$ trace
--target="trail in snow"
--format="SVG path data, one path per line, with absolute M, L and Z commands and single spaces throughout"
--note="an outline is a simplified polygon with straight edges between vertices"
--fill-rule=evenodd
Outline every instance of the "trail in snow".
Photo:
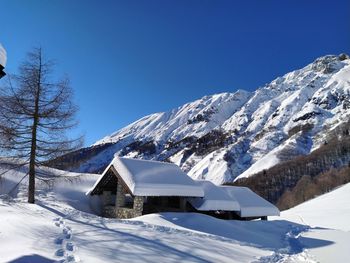
M 300 235 L 304 232 L 308 231 L 310 228 L 307 226 L 303 226 L 291 225 L 290 231 L 286 235 L 284 242 L 286 243 L 285 247 L 274 252 L 271 256 L 261 257 L 259 260 L 260 263 L 283 263 L 288 262 L 292 263 L 292 262 L 314 263 L 318 262 L 315 257 L 309 254 L 307 250 L 304 246 L 299 240 Z
M 27 204 L 25 196 L 26 190 L 22 185 L 16 189 L 14 199 L 0 198 L 0 262 L 20 262 L 24 259 L 30 258 L 35 260 L 23 262 L 39 262 L 43 259 L 59 262 L 90 262 L 94 263 L 117 262 L 241 262 L 280 262 L 299 262 L 314 263 L 318 260 L 324 263 L 347 262 L 350 257 L 348 246 L 350 241 L 349 228 L 349 192 L 350 184 L 282 213 L 282 217 L 277 217 L 271 221 L 245 221 L 223 220 L 195 213 L 170 213 L 152 214 L 129 220 L 106 219 L 86 212 L 91 204 L 86 198 L 85 193 L 96 179 L 90 175 L 84 175 L 78 180 L 68 181 L 61 179 L 56 181 L 52 188 L 42 184 L 37 183 L 37 205 Z M 12 173 L 1 182 L 3 186 L 16 184 L 23 174 Z M 334 226 L 339 230 L 318 228 Z M 311 227 L 300 223 L 312 223 Z M 4 189 L 5 194 L 9 191 Z
M 187 222 L 184 227 L 175 226 L 173 227 L 161 224 L 149 222 L 143 219 L 148 217 L 144 216 L 139 219 L 128 220 L 102 219 L 101 223 L 106 230 L 110 229 L 108 225 L 112 223 L 122 224 L 124 229 L 124 227 L 129 228 L 128 225 L 138 228 L 140 233 L 144 233 L 149 231 L 155 233 L 156 236 L 165 235 L 178 235 L 189 238 L 197 238 L 215 241 L 219 241 L 228 244 L 244 246 L 244 245 L 257 246 L 252 243 L 239 241 L 228 235 L 227 237 L 210 233 L 210 231 L 206 232 L 190 228 L 187 229 Z M 258 257 L 256 263 L 282 263 L 289 262 L 296 263 L 300 262 L 307 263 L 314 263 L 318 262 L 313 255 L 310 254 L 303 244 L 299 241 L 299 237 L 304 233 L 310 230 L 310 226 L 299 225 L 291 223 L 287 228 L 285 234 L 280 236 L 282 242 L 280 246 L 275 248 L 270 248 L 273 255 Z M 60 256 L 65 257 L 60 262 L 79 262 L 80 258 L 74 255 L 75 247 L 74 242 L 69 242 L 72 238 L 72 229 L 66 223 L 68 219 L 73 223 L 81 223 L 90 222 L 96 220 L 95 216 L 84 213 L 68 207 L 64 207 L 64 219 L 61 217 L 55 219 L 55 225 L 62 228 L 63 235 L 62 242 L 58 242 L 63 246 L 58 250 Z M 177 215 L 178 220 L 182 221 L 182 214 Z M 46 204 L 52 207 L 52 204 Z M 266 222 L 257 222 L 257 224 Z M 197 216 L 193 214 L 189 216 Z M 192 260 L 197 261 L 193 257 Z M 269 227 L 268 224 L 264 227 Z M 206 260 L 202 258 L 203 262 Z M 215 222 L 217 219 L 213 219 Z M 147 216 L 152 217 L 152 215 Z M 213 262 L 209 260 L 208 262 Z
M 53 220 L 55 225 L 56 226 L 62 229 L 60 236 L 55 239 L 54 243 L 60 247 L 56 250 L 55 255 L 56 256 L 60 258 L 63 258 L 58 261 L 58 262 L 62 263 L 71 262 L 80 262 L 80 258 L 73 254 L 76 250 L 76 246 L 72 240 L 73 234 L 71 227 L 66 225 L 65 220 L 60 217 Z
M 301 222 L 305 225 L 310 225 L 308 224 L 307 224 L 303 217 L 301 215 L 297 215 L 300 219 Z

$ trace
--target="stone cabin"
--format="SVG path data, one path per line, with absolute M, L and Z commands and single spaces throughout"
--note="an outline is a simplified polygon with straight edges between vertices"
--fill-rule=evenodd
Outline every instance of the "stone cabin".
M 188 205 L 187 198 L 200 198 L 204 197 L 204 190 L 197 184 L 175 164 L 161 162 L 141 160 L 118 157 L 115 157 L 111 163 L 105 170 L 99 179 L 87 194 L 92 195 L 100 195 L 103 205 L 103 216 L 115 218 L 131 218 L 150 213 L 167 211 L 182 212 L 187 211 Z
M 272 216 L 279 215 L 279 209 L 246 187 L 228 186 L 218 186 L 209 181 L 203 180 L 194 180 L 181 170 L 177 165 L 170 163 L 115 157 L 92 188 L 87 194 L 92 196 L 97 195 L 102 199 L 103 207 L 102 215 L 106 217 L 117 218 L 131 218 L 151 213 L 166 212 L 196 212 L 210 215 L 221 218 L 247 220 L 259 218 L 266 220 L 268 216 Z

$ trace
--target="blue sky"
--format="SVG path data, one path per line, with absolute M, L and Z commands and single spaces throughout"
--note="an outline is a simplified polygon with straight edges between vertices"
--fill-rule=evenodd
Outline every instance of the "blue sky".
M 254 90 L 277 77 L 289 71 L 303 66 L 320 56 L 328 54 L 350 53 L 350 1 L 295 0 L 217 1 L 196 0 L 126 1 L 48 0 L 34 1 L 0 0 L 0 41 L 8 51 L 8 62 L 7 71 L 14 72 L 27 51 L 36 46 L 41 45 L 48 56 L 58 60 L 57 74 L 67 73 L 70 77 L 75 94 L 75 101 L 80 109 L 78 116 L 80 125 L 73 133 L 86 133 L 86 146 L 149 113 L 168 110 L 206 95 L 223 92 L 232 92 L 238 89 Z

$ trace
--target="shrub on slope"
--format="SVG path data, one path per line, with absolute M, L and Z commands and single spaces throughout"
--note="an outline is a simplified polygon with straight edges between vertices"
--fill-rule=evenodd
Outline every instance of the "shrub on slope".
M 270 169 L 264 170 L 250 177 L 237 180 L 233 185 L 247 186 L 268 200 L 278 205 L 279 209 L 285 209 L 312 198 L 317 195 L 327 192 L 335 187 L 350 181 L 347 168 L 339 169 L 348 165 L 350 160 L 350 146 L 349 123 L 334 130 L 330 135 L 325 144 L 307 156 L 300 156 L 288 161 L 278 164 Z

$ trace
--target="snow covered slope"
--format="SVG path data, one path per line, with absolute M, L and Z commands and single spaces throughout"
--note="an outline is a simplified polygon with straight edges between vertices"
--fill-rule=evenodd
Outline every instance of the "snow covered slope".
M 300 223 L 307 224 L 314 227 L 320 227 L 336 229 L 350 232 L 350 225 L 349 221 L 350 215 L 350 183 L 349 183 L 334 190 L 328 193 L 315 198 L 308 201 L 286 211 L 282 212 L 283 217 L 296 222 Z
M 302 233 L 299 238 L 300 244 L 308 250 L 309 254 L 313 254 L 316 262 L 347 262 L 350 257 L 350 252 L 349 248 L 350 240 L 350 183 L 349 183 L 330 192 L 308 201 L 281 213 L 281 217 L 276 217 L 276 220 L 281 220 L 281 218 L 301 224 L 313 227 L 309 231 Z M 329 244 L 323 247 L 312 247 L 317 239 L 319 243 L 328 242 Z
M 221 125 L 233 114 L 240 109 L 249 98 L 251 93 L 241 90 L 234 93 L 226 93 L 203 97 L 203 98 L 194 102 L 186 104 L 169 112 L 158 113 L 147 116 L 129 125 L 117 132 L 95 143 L 98 144 L 109 142 L 116 142 L 131 136 L 133 139 L 152 140 L 159 142 L 178 141 L 186 137 L 194 136 L 199 137 L 203 136 L 211 130 Z
M 41 167 L 38 172 L 41 179 L 46 179 L 45 184 L 37 180 L 36 204 L 26 204 L 27 171 L 25 167 L 8 171 L 9 167 L 14 167 L 14 162 L 0 165 L 1 180 L 0 199 L 0 262 L 127 262 L 251 262 L 261 257 L 270 256 L 275 250 L 286 247 L 288 243 L 279 242 L 279 238 L 284 236 L 290 230 L 291 226 L 283 222 L 276 223 L 260 222 L 250 224 L 250 228 L 246 227 L 247 222 L 240 222 L 232 223 L 203 215 L 187 213 L 171 213 L 160 215 L 151 215 L 132 220 L 122 220 L 102 218 L 93 214 L 91 204 L 84 192 L 93 185 L 93 181 L 97 179 L 98 175 L 68 173 L 63 171 Z
M 218 94 L 206 97 L 167 112 L 153 114 L 145 117 L 110 135 L 95 143 L 90 152 L 101 149 L 87 158 L 88 149 L 76 153 L 78 159 L 82 155 L 83 161 L 68 164 L 64 167 L 74 171 L 91 172 L 102 171 L 112 159 L 114 155 L 174 162 L 195 179 L 208 179 L 218 184 L 233 181 L 237 178 L 246 177 L 295 156 L 306 154 L 323 144 L 329 131 L 349 119 L 350 111 L 350 58 L 343 54 L 338 56 L 328 55 L 317 59 L 302 69 L 296 70 L 276 79 L 252 93 L 240 90 L 233 93 Z
M 343 231 L 349 228 L 343 223 L 350 220 L 350 206 L 344 202 L 338 209 L 332 210 L 332 204 L 349 199 L 349 184 L 330 193 L 315 199 L 282 214 L 282 218 L 271 221 L 246 221 L 222 220 L 205 215 L 193 213 L 173 213 L 151 214 L 129 220 L 122 220 L 102 218 L 91 213 L 84 191 L 91 187 L 98 175 L 69 173 L 44 167 L 40 168 L 40 178 L 52 179 L 37 186 L 37 204 L 29 204 L 25 202 L 26 180 L 21 181 L 26 172 L 25 168 L 5 172 L 7 167 L 0 165 L 3 187 L 0 193 L 0 262 L 171 262 L 310 262 L 348 262 L 349 254 L 350 231 Z M 323 226 L 326 222 L 322 217 L 328 218 L 340 230 L 312 228 L 304 223 L 309 220 L 315 226 Z M 9 198 L 3 193 L 10 193 L 15 198 Z M 299 222 L 291 222 L 297 217 Z M 305 210 L 301 209 L 305 205 Z

